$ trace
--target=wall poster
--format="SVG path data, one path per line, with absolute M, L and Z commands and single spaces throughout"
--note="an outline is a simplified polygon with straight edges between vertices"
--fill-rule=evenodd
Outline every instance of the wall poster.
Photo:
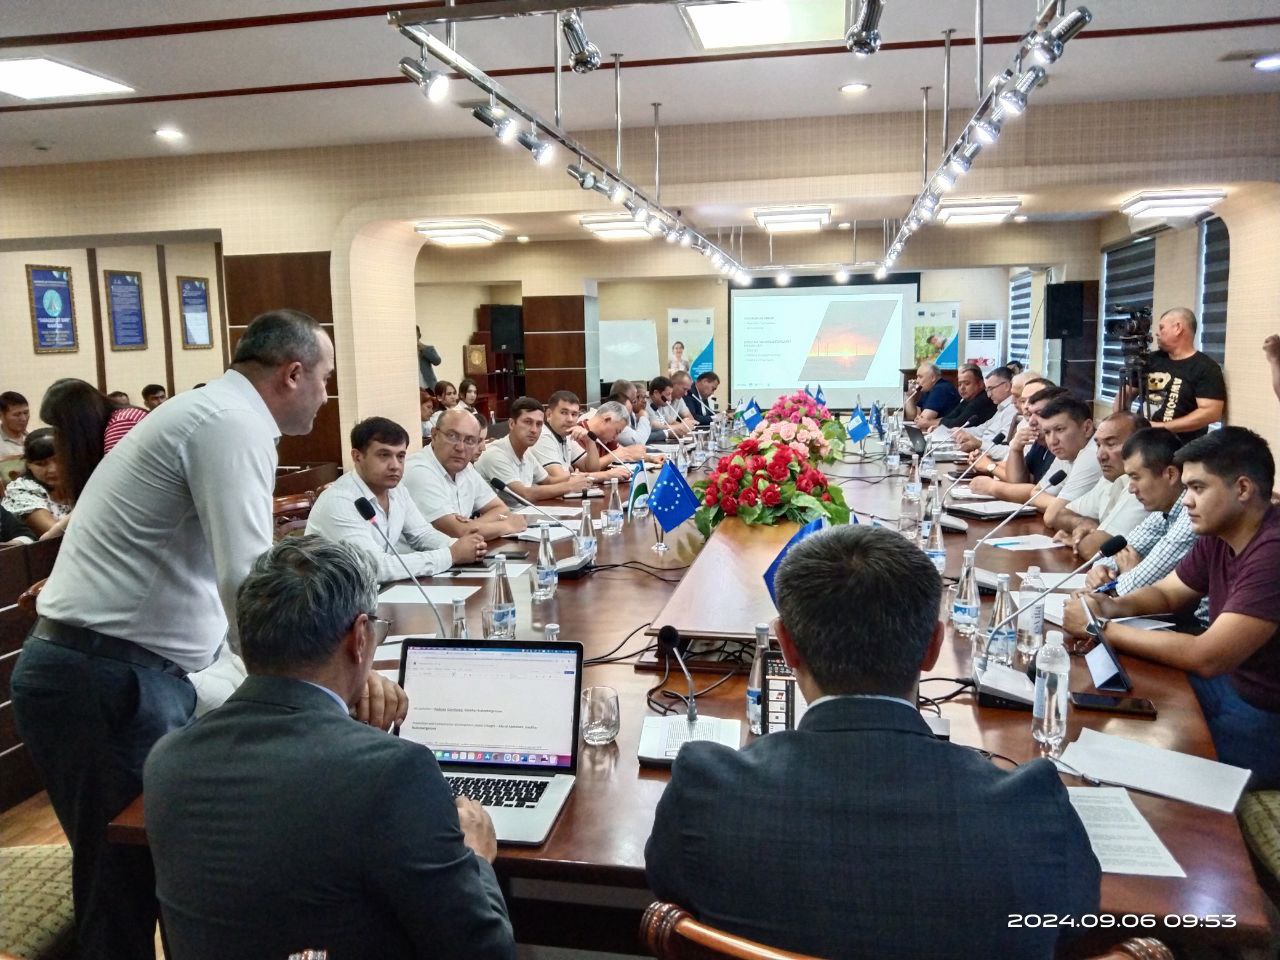
M 112 351 L 133 350 L 146 350 L 147 340 L 142 298 L 141 274 L 136 272 L 105 270 L 104 274 L 107 297 L 108 316 L 111 335 L 111 347 Z
M 181 309 L 183 340 L 183 349 L 212 349 L 212 343 L 209 303 L 209 278 L 177 276 L 177 280 Z
M 664 365 L 667 376 L 681 370 L 689 373 L 695 380 L 700 374 L 714 369 L 714 308 L 670 308 L 668 312 L 668 356 Z
M 78 352 L 78 340 L 73 305 L 72 273 L 70 267 L 27 264 L 26 268 L 32 321 L 34 350 L 37 354 Z

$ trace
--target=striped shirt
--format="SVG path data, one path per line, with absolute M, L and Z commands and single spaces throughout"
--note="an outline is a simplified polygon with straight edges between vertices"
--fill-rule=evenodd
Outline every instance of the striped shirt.
M 1166 513 L 1152 511 L 1127 535 L 1128 545 L 1143 558 L 1136 567 L 1118 576 L 1115 590 L 1116 596 L 1122 596 L 1158 582 L 1175 569 L 1180 560 L 1190 551 L 1197 538 L 1180 493 L 1175 505 Z M 1206 597 L 1196 609 L 1197 618 L 1204 622 L 1208 621 L 1208 606 Z M 1105 558 L 1099 563 L 1115 570 L 1119 570 L 1114 558 Z
M 139 422 L 148 415 L 148 410 L 130 406 L 117 409 L 110 414 L 104 431 L 103 454 L 109 453 L 116 444 Z

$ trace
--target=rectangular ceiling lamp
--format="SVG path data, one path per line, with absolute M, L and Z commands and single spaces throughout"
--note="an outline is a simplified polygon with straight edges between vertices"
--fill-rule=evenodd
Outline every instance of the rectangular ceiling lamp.
M 823 205 L 812 205 L 808 206 L 788 206 L 759 208 L 753 211 L 754 218 L 760 227 L 771 233 L 795 233 L 818 232 L 822 226 L 829 224 L 831 219 L 831 207 Z
M 598 215 L 584 215 L 579 218 L 580 225 L 599 239 L 606 241 L 652 239 L 654 234 L 628 214 L 600 214 Z
M 487 221 L 476 219 L 465 219 L 461 220 L 446 220 L 424 221 L 417 224 L 415 230 L 433 244 L 450 247 L 483 246 L 492 245 L 504 237 L 504 231 L 498 226 Z
M 845 0 L 744 0 L 744 2 L 697 4 L 681 4 L 679 9 L 693 39 L 704 50 L 717 50 L 751 48 L 774 48 L 842 41 L 846 24 Z
M 78 68 L 43 58 L 0 60 L 0 92 L 26 100 L 66 98 L 70 97 L 133 92 L 132 88 Z
M 1000 223 L 1008 220 L 1020 206 L 1020 198 L 1014 197 L 1005 198 L 984 198 L 944 199 L 940 201 L 937 208 L 936 219 L 948 226 L 980 225 Z
M 1120 207 L 1120 213 L 1132 218 L 1160 218 L 1193 217 L 1208 211 L 1216 203 L 1225 197 L 1225 192 L 1220 190 L 1170 190 L 1166 191 L 1144 191 L 1126 200 Z

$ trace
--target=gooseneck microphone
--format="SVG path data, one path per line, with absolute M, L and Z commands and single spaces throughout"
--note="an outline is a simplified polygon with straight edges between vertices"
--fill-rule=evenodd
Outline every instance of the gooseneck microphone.
M 1128 545 L 1125 536 L 1117 535 L 1104 542 L 1093 556 L 1086 560 L 1079 566 L 1062 577 L 1031 600 L 1027 601 L 1027 605 L 1035 603 L 1063 585 L 1073 576 L 1083 571 L 1094 563 L 1103 558 L 1111 557 L 1123 550 Z M 1015 611 L 991 628 L 989 632 L 994 632 L 1013 620 L 1020 613 L 1021 605 Z
M 688 696 L 686 700 L 686 717 L 689 724 L 697 723 L 697 715 L 694 682 L 681 654 L 681 638 L 677 628 L 669 624 L 659 629 L 656 639 L 658 652 L 667 656 L 673 655 L 685 676 L 688 683 Z
M 1019 514 L 1019 512 L 1048 487 L 1056 486 L 1064 482 L 1067 477 L 1067 472 L 1060 469 L 1036 485 L 1035 489 L 1032 494 L 1005 517 L 999 524 L 980 539 L 974 546 L 975 551 Z
M 445 628 L 443 620 L 438 609 L 418 580 L 413 574 L 401 555 L 395 550 L 387 535 L 377 523 L 377 512 L 371 501 L 365 497 L 359 497 L 354 501 L 357 510 L 363 519 L 369 522 L 377 530 L 386 544 L 388 549 L 397 559 L 408 577 L 413 583 L 429 606 L 435 616 L 440 631 L 439 637 L 446 640 L 450 634 Z
M 946 499 L 957 485 L 972 472 L 983 455 L 995 446 L 1003 444 L 1006 438 L 1005 433 L 998 433 L 990 440 L 981 445 L 973 462 L 958 476 L 953 479 L 947 486 L 942 495 L 942 502 L 944 506 Z
M 489 480 L 489 485 L 500 494 L 505 493 L 523 504 L 532 508 L 554 523 L 568 530 L 570 534 L 576 536 L 577 531 L 566 524 L 560 519 L 551 514 L 533 502 L 523 497 L 510 488 L 506 483 L 499 478 L 495 477 Z

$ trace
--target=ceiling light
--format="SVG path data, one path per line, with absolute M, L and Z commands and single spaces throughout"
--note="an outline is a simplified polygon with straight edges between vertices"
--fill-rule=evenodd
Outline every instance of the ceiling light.
M 785 270 L 779 270 L 775 277 L 775 284 L 778 286 L 786 286 L 790 284 L 791 280 L 790 274 Z
M 888 274 L 887 268 L 884 263 L 882 263 L 876 267 L 874 274 L 876 280 L 884 280 Z
M 958 177 L 968 172 L 972 165 L 973 159 L 980 153 L 982 148 L 980 144 L 967 142 L 952 152 L 947 161 L 947 169 Z
M 402 73 L 418 85 L 422 93 L 430 102 L 439 103 L 447 97 L 449 85 L 449 78 L 447 74 L 430 69 L 423 60 L 416 61 L 409 57 L 401 58 L 399 65 Z
M 849 95 L 855 95 L 863 93 L 870 89 L 870 84 L 863 82 L 849 82 L 840 86 L 839 90 L 842 94 Z
M 997 99 L 1004 115 L 1020 116 L 1027 107 L 1028 95 L 1045 77 L 1044 68 L 1033 66 L 1019 76 L 1013 86 L 1003 91 Z
M 881 37 L 878 27 L 883 10 L 883 0 L 860 0 L 845 36 L 846 47 L 857 56 L 869 56 L 877 52 L 881 44 Z
M 1225 196 L 1225 192 L 1220 190 L 1171 190 L 1167 191 L 1146 191 L 1129 198 L 1120 207 L 1120 213 L 1133 218 L 1162 218 L 1193 217 L 1207 211 Z
M 851 222 L 846 221 L 837 224 L 837 228 L 841 230 L 849 230 L 852 226 Z
M 682 247 L 691 247 L 693 240 L 693 234 L 688 229 L 682 231 L 679 242 Z
M 1025 215 L 1017 215 L 1012 218 L 1014 223 L 1025 223 L 1028 221 L 1028 217 Z
M 625 200 L 623 203 L 624 208 L 631 214 L 633 222 L 637 223 L 643 226 L 648 222 L 649 216 L 649 211 L 643 203 L 639 203 L 634 200 Z
M 785 206 L 760 208 L 753 211 L 753 215 L 758 225 L 770 233 L 787 233 L 816 232 L 830 222 L 831 207 L 824 205 L 811 205 L 807 206 Z
M 540 140 L 534 132 L 531 130 L 519 132 L 516 137 L 517 141 L 529 151 L 537 164 L 547 164 L 554 156 L 554 146 L 552 142 Z
M 943 167 L 934 178 L 932 184 L 935 191 L 940 193 L 948 191 L 954 187 L 956 180 L 956 174 L 948 167 Z
M 560 15 L 561 29 L 571 54 L 570 65 L 574 72 L 584 74 L 594 71 L 601 65 L 601 54 L 599 48 L 588 39 L 579 12 L 575 9 Z
M 25 58 L 12 60 L 0 60 L 0 92 L 26 100 L 59 98 L 133 92 L 132 88 L 81 69 L 43 58 Z
M 613 185 L 612 190 L 609 196 L 612 202 L 619 204 L 623 203 L 626 196 L 626 189 L 622 181 L 618 180 Z
M 949 226 L 1000 223 L 1010 218 L 1020 205 L 1020 198 L 1014 197 L 1003 198 L 981 198 L 945 199 L 939 204 L 937 215 L 940 221 Z
M 666 241 L 673 244 L 682 237 L 683 231 L 677 227 L 668 231 L 665 236 Z
M 752 277 L 743 269 L 739 269 L 734 278 L 739 285 L 746 286 L 752 282 Z
M 1085 8 L 1081 7 L 1064 15 L 1047 31 L 1034 38 L 1030 46 L 1029 52 L 1032 59 L 1044 65 L 1052 64 L 1061 56 L 1064 44 L 1076 36 L 1092 19 L 1092 14 Z
M 530 242 L 530 237 L 526 235 L 520 235 L 515 238 L 518 243 L 525 244 Z
M 1273 53 L 1262 57 L 1252 63 L 1252 68 L 1262 71 L 1271 72 L 1280 71 L 1280 53 Z
M 177 141 L 185 139 L 185 134 L 180 130 L 173 127 L 163 127 L 154 131 L 154 135 L 162 140 L 171 141 Z
M 667 226 L 658 216 L 654 215 L 646 222 L 646 229 L 653 235 L 657 237 L 664 236 L 667 232 Z
M 580 164 L 570 164 L 567 169 L 568 174 L 579 182 L 580 186 L 585 190 L 595 189 L 599 182 L 594 172 Z
M 598 239 L 610 241 L 617 240 L 629 240 L 652 239 L 652 234 L 628 215 L 615 213 L 611 214 L 585 215 L 579 217 L 579 223 L 586 230 L 594 234 Z
M 977 143 L 985 146 L 989 146 L 995 143 L 999 136 L 1001 128 L 1000 118 L 993 116 L 987 119 L 978 121 L 972 124 L 970 129 L 973 140 Z
M 794 3 L 787 0 L 746 0 L 742 2 L 719 4 L 694 3 L 680 4 L 679 10 L 694 39 L 703 50 L 769 46 L 773 47 L 826 42 L 841 36 L 845 26 L 844 4 L 836 2 Z
M 481 105 L 474 108 L 472 112 L 474 117 L 491 128 L 499 140 L 504 143 L 511 143 L 519 132 L 514 117 L 502 115 L 491 105 Z
M 501 227 L 482 219 L 460 219 L 458 220 L 435 220 L 419 222 L 415 227 L 416 232 L 426 237 L 429 242 L 442 246 L 488 246 L 504 238 L 504 232 Z
M 843 265 L 836 270 L 833 278 L 837 284 L 844 284 L 848 282 L 849 278 L 849 272 Z

